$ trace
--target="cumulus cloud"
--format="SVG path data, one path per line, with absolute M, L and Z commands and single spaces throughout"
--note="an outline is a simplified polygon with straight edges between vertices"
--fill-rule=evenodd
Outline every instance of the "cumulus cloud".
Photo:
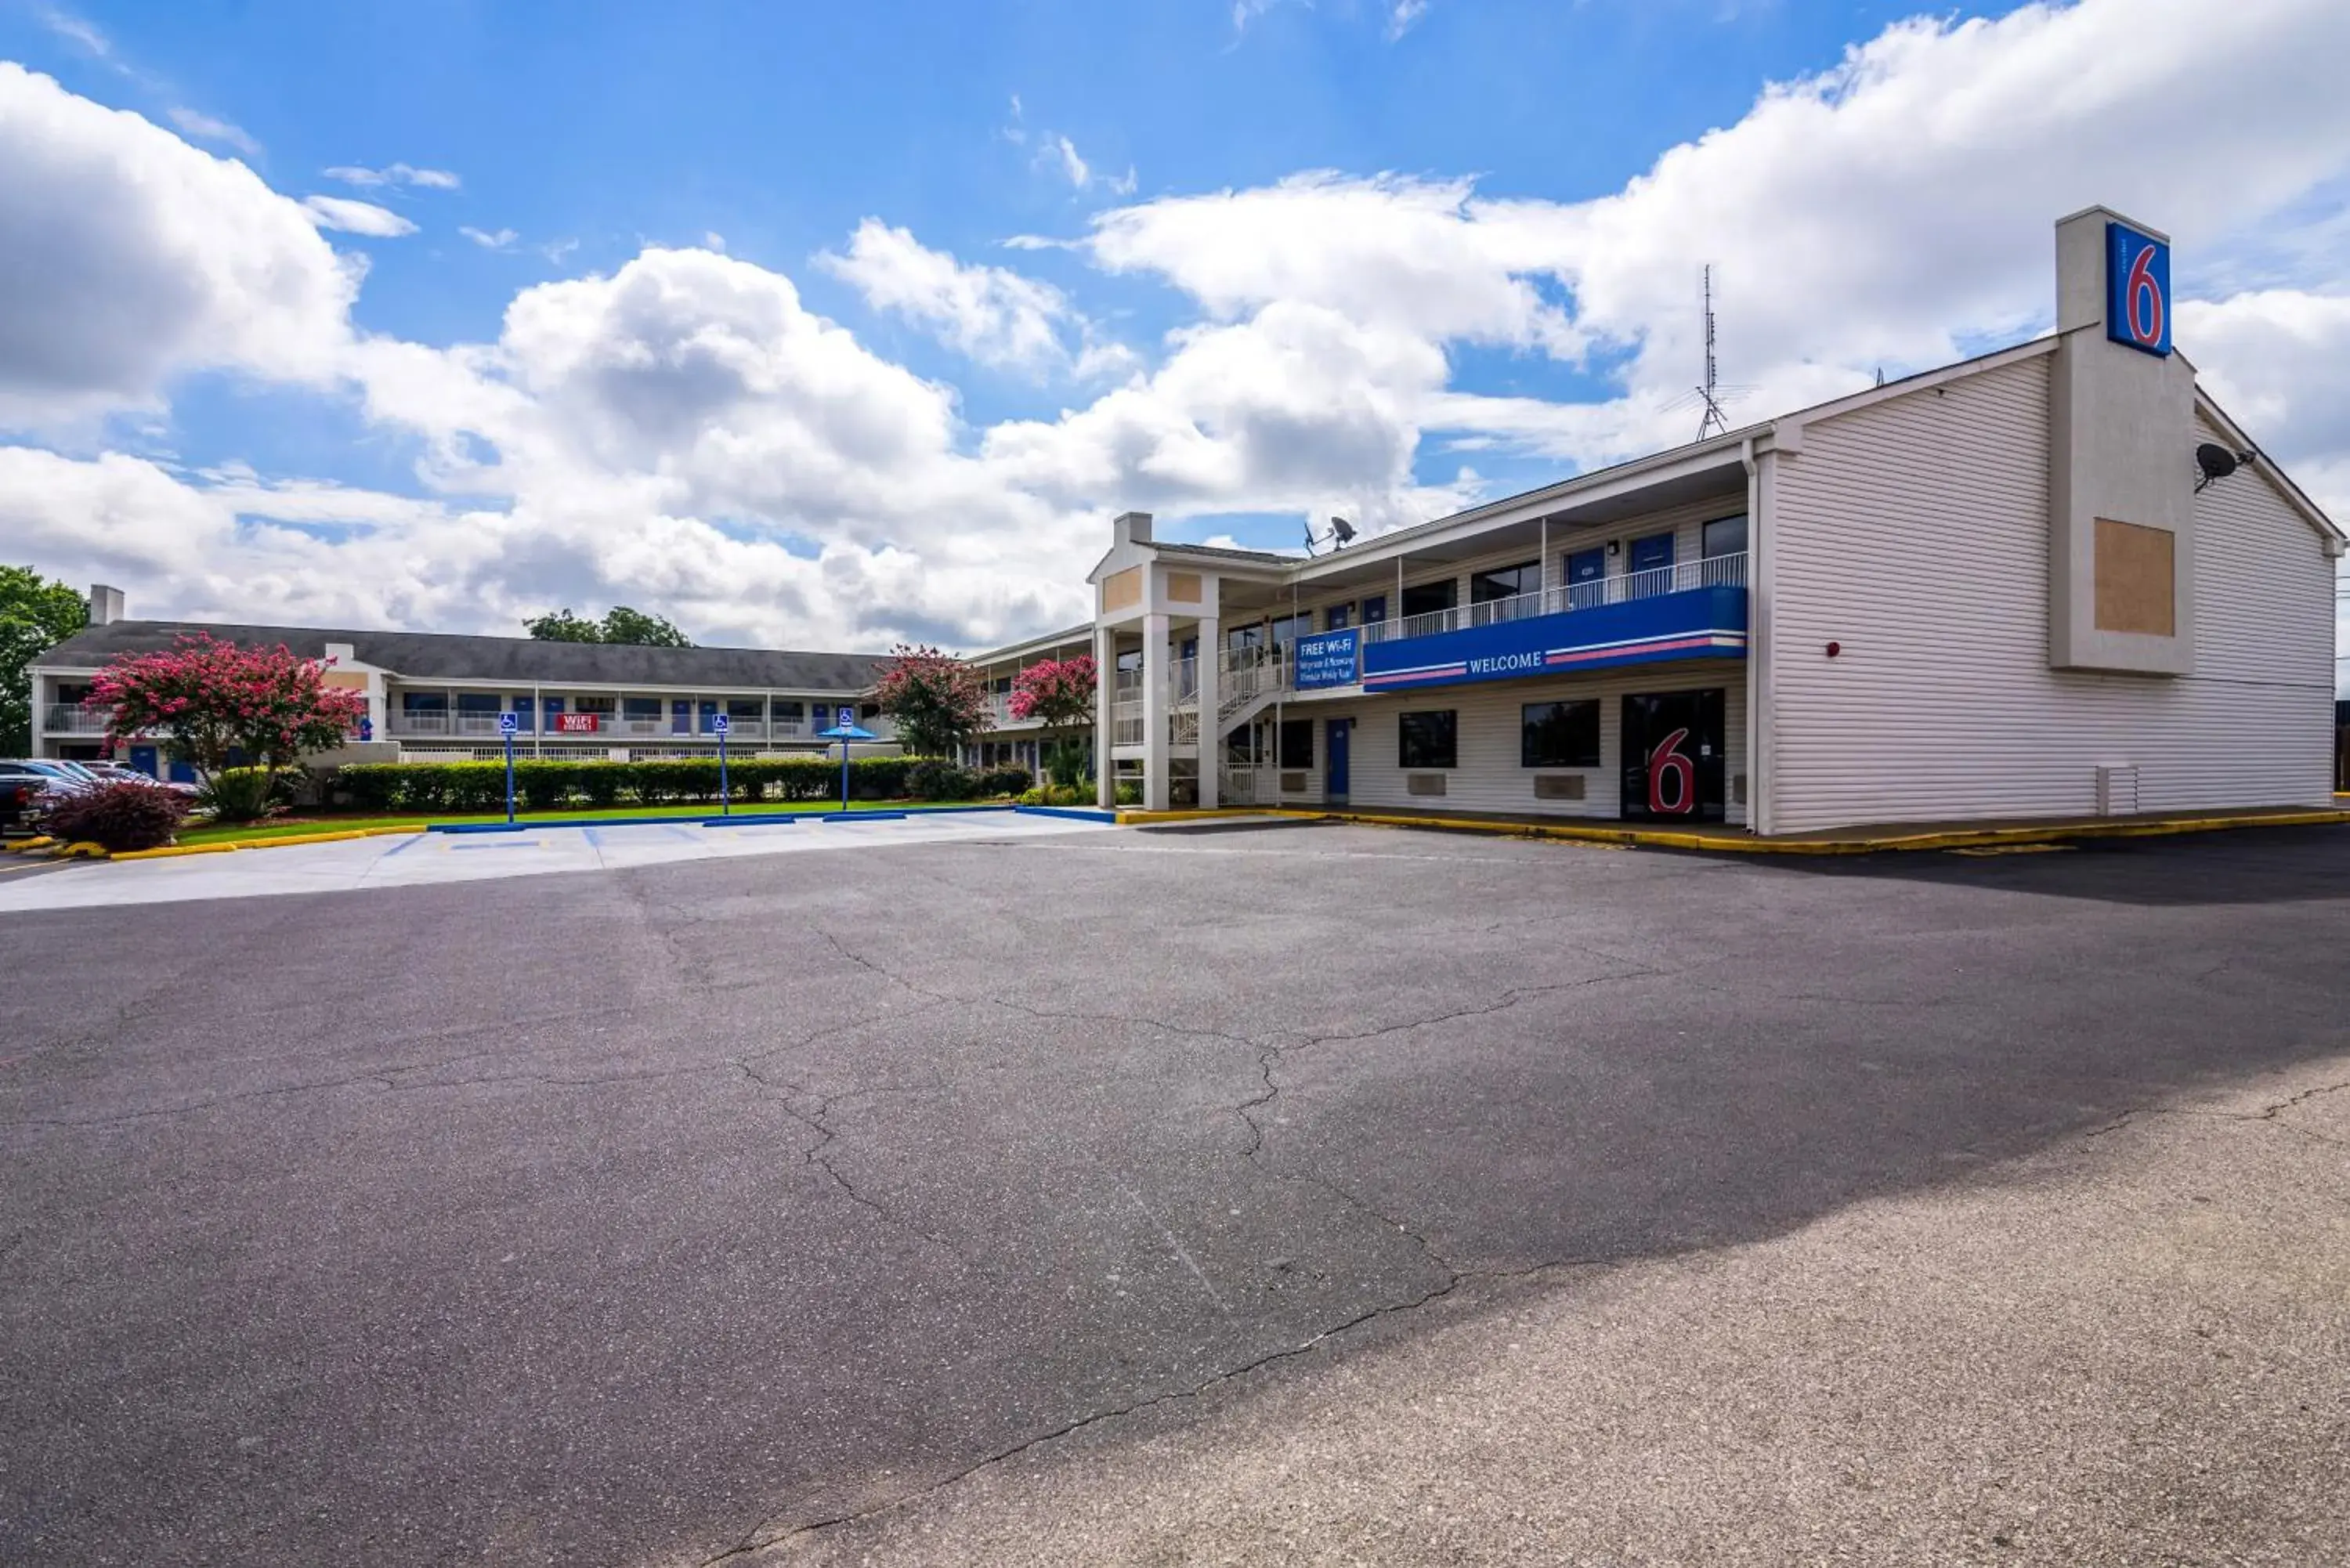
M 348 198 L 313 195 L 304 198 L 300 204 L 315 223 L 322 227 L 373 237 L 398 237 L 417 232 L 417 225 L 400 214 L 380 206 Z
M 827 253 L 816 257 L 818 266 L 855 286 L 874 308 L 901 315 L 934 331 L 951 347 L 983 363 L 1042 369 L 1067 360 L 1058 329 L 1075 316 L 1060 291 L 1003 268 L 962 264 L 950 254 L 923 247 L 910 232 L 868 217 L 854 232 L 846 254 Z
M 324 384 L 331 379 L 349 337 L 348 313 L 359 279 L 322 238 L 301 206 L 273 191 L 244 165 L 213 158 L 136 115 L 105 109 L 14 64 L 0 62 L 0 251 L 9 285 L 0 291 L 0 428 L 61 426 L 117 407 L 152 407 L 170 376 L 198 368 L 233 369 L 279 380 Z

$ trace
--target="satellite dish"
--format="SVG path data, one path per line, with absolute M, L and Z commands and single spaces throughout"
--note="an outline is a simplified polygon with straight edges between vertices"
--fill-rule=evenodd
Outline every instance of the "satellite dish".
M 1347 520 L 1340 516 L 1332 516 L 1331 521 L 1332 530 L 1338 545 L 1342 546 L 1353 541 L 1357 531 Z
M 2251 452 L 2237 452 L 2217 443 L 2206 442 L 2198 445 L 2195 451 L 2199 477 L 2194 488 L 2199 493 L 2212 483 L 2230 477 L 2243 464 L 2253 461 L 2256 454 Z

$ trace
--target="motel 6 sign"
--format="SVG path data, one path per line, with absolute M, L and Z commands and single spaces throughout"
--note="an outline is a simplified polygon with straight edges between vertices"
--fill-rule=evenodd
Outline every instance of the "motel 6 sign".
M 2108 337 L 2114 341 L 2158 356 L 2168 356 L 2172 350 L 2170 250 L 2168 244 L 2117 222 L 2106 225 L 2108 300 L 2106 312 Z

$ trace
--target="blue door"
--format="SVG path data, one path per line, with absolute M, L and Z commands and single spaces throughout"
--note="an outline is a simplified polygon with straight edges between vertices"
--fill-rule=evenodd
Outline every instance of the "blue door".
M 675 734 L 686 734 L 691 732 L 692 709 L 690 700 L 673 699 L 671 702 L 671 732 Z
M 134 744 L 129 748 L 129 766 L 133 770 L 153 777 L 159 777 L 159 749 L 153 744 Z
M 168 782 L 182 784 L 196 784 L 197 778 L 192 764 L 185 761 L 174 760 L 168 764 Z
M 1350 739 L 1353 721 L 1349 719 L 1333 719 L 1326 722 L 1326 776 L 1325 783 L 1326 795 L 1335 801 L 1344 801 L 1350 793 Z
M 1567 604 L 1570 608 L 1590 607 L 1604 602 L 1606 568 L 1605 548 L 1593 548 L 1574 553 L 1567 557 L 1565 576 L 1568 586 Z
M 714 721 L 719 710 L 719 704 L 714 701 L 702 701 L 699 705 L 699 729 L 702 733 L 714 733 Z
M 1646 597 L 1670 591 L 1670 568 L 1674 563 L 1674 535 L 1668 532 L 1632 540 L 1630 546 L 1629 569 L 1635 577 L 1628 587 L 1630 597 Z

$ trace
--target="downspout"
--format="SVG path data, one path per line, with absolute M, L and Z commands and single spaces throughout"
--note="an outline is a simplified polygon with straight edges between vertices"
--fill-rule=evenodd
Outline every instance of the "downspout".
M 1750 834 L 1760 836 L 1763 831 L 1764 774 L 1762 748 L 1762 709 L 1766 687 L 1762 678 L 1762 646 L 1761 618 L 1758 608 L 1761 599 L 1761 543 L 1763 526 L 1760 467 L 1752 435 L 1741 441 L 1741 458 L 1747 478 L 1748 559 L 1746 571 L 1748 600 L 1747 618 L 1745 744 L 1747 783 L 1746 826 Z

